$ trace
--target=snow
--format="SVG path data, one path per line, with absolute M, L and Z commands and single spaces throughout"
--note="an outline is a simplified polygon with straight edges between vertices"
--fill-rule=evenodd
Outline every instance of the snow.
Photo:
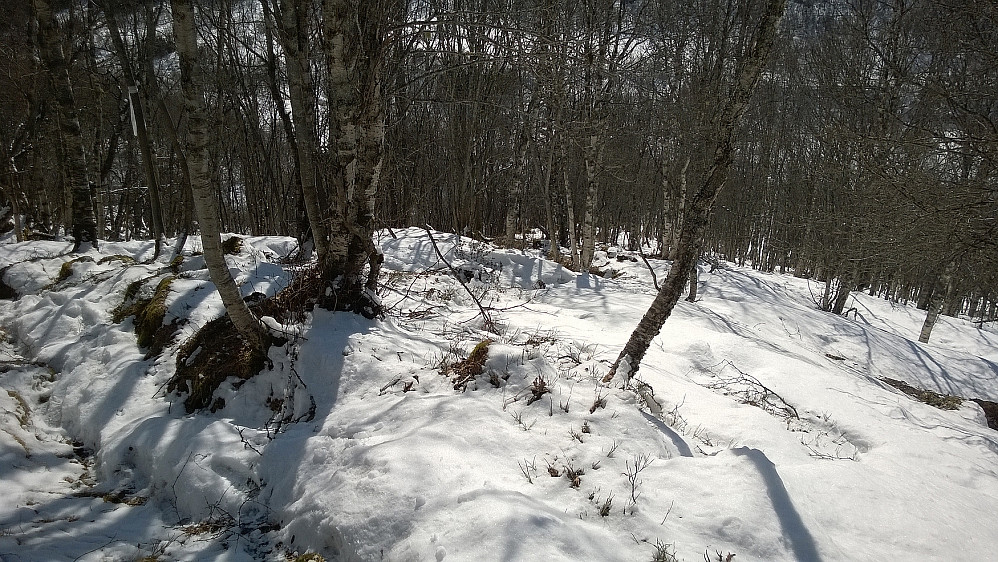
M 181 396 L 165 394 L 179 344 L 223 311 L 192 240 L 166 303 L 166 322 L 186 322 L 161 356 L 150 357 L 135 342 L 131 318 L 116 325 L 111 318 L 130 282 L 171 275 L 165 257 L 153 262 L 150 242 L 104 243 L 58 281 L 70 244 L 54 242 L 0 243 L 4 281 L 23 296 L 0 304 L 0 320 L 10 340 L 0 352 L 0 475 L 8 501 L 0 506 L 0 560 L 128 560 L 155 555 L 163 559 L 283 560 L 290 553 L 316 552 L 331 560 L 650 560 L 667 552 L 687 562 L 734 552 L 739 560 L 989 559 L 998 542 L 988 517 L 998 506 L 998 436 L 972 401 L 951 412 L 920 403 L 881 381 L 884 376 L 943 393 L 998 401 L 998 333 L 961 319 L 940 317 L 929 345 L 916 342 L 923 312 L 856 292 L 848 303 L 856 311 L 845 318 L 816 310 L 812 297 L 822 289 L 815 282 L 725 265 L 712 272 L 702 268 L 699 301 L 680 303 L 640 366 L 633 388 L 600 381 L 654 296 L 650 272 L 615 247 L 598 254 L 601 266 L 615 275 L 576 274 L 532 251 L 502 249 L 446 233 L 431 233 L 448 264 L 440 260 L 425 230 L 413 228 L 378 234 L 385 261 L 380 298 L 391 309 L 383 321 L 317 310 L 300 324 L 265 323 L 290 335 L 288 344 L 270 349 L 270 367 L 246 382 L 221 386 L 222 409 L 186 415 Z M 251 236 L 228 264 L 244 293 L 276 294 L 296 272 L 279 261 L 297 248 L 292 238 Z M 440 372 L 489 339 L 484 371 L 463 385 Z M 487 332 L 469 290 L 491 311 L 499 332 Z M 669 263 L 650 259 L 661 280 Z M 100 258 L 116 254 L 132 256 L 135 263 Z

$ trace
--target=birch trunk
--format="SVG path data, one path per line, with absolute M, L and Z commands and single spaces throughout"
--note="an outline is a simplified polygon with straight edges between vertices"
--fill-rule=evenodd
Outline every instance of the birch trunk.
M 955 263 L 951 261 L 947 265 L 943 273 L 940 277 L 935 285 L 935 289 L 927 305 L 927 313 L 919 335 L 919 342 L 924 343 L 928 343 L 932 331 L 940 313 L 945 305 L 951 300 L 954 292 L 954 287 L 953 278 L 956 268 Z M 945 297 L 941 297 L 942 291 L 940 289 L 945 289 Z
M 675 227 L 672 232 L 673 236 L 669 247 L 668 260 L 675 260 L 679 241 L 679 237 L 683 224 L 686 201 L 688 182 L 687 172 L 691 161 L 691 159 L 688 155 L 680 172 L 679 183 L 679 197 L 676 210 L 675 221 Z
M 601 163 L 602 149 L 595 134 L 590 136 L 589 142 L 585 151 L 585 163 L 587 188 L 582 229 L 582 247 L 579 265 L 582 271 L 588 271 L 592 263 L 595 251 L 595 227 L 594 220 L 595 202 L 597 194 L 597 181 L 598 169 Z
M 280 28 L 278 34 L 285 56 L 297 156 L 303 198 L 319 261 L 325 261 L 329 235 L 327 223 L 323 218 L 317 169 L 315 158 L 318 146 L 315 118 L 316 103 L 310 71 L 310 51 L 307 38 L 303 36 L 301 30 L 305 29 L 304 20 L 307 15 L 309 2 L 301 0 L 281 0 Z
M 59 134 L 63 150 L 59 151 L 62 156 L 62 165 L 65 179 L 68 184 L 71 198 L 72 231 L 74 238 L 74 252 L 98 247 L 98 241 L 92 193 L 88 176 L 84 144 L 69 72 L 69 65 L 64 53 L 59 23 L 55 17 L 48 0 L 33 0 L 38 26 L 40 54 L 44 64 L 50 75 L 57 105 Z
M 190 0 L 171 0 L 174 33 L 180 64 L 182 93 L 188 121 L 185 149 L 195 209 L 199 224 L 205 261 L 209 274 L 219 293 L 229 317 L 240 334 L 249 344 L 258 349 L 264 349 L 270 339 L 264 327 L 248 308 L 228 269 L 222 247 L 216 192 L 212 189 L 208 161 L 208 134 L 206 126 L 206 112 L 203 90 L 199 87 L 200 73 L 197 64 L 197 49 L 194 13 Z
M 719 114 L 714 118 L 707 146 L 712 149 L 713 157 L 702 186 L 689 201 L 680 233 L 676 257 L 663 285 L 603 381 L 610 382 L 619 370 L 626 384 L 633 378 L 653 340 L 657 336 L 681 296 L 698 258 L 713 204 L 727 179 L 733 154 L 732 142 L 735 129 L 744 114 L 767 61 L 784 11 L 785 0 L 768 0 L 748 51 L 738 65 L 736 81 Z
M 380 76 L 384 28 L 382 18 L 386 9 L 382 2 L 371 1 L 358 4 L 347 0 L 328 0 L 323 5 L 323 22 L 326 44 L 331 129 L 330 133 L 336 152 L 331 168 L 331 193 L 329 238 L 324 259 L 319 263 L 322 275 L 329 285 L 330 292 L 319 303 L 326 308 L 354 311 L 372 319 L 383 311 L 375 291 L 383 256 L 373 240 L 375 199 L 380 185 L 385 136 Z M 371 266 L 365 279 L 364 266 Z

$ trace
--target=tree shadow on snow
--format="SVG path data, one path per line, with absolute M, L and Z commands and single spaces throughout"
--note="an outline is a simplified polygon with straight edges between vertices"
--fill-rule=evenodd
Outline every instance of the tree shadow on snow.
M 766 486 L 767 492 L 781 526 L 783 534 L 790 544 L 795 559 L 802 562 L 821 561 L 814 539 L 801 518 L 774 464 L 761 450 L 745 447 L 733 448 L 732 453 L 746 458 L 755 465 Z

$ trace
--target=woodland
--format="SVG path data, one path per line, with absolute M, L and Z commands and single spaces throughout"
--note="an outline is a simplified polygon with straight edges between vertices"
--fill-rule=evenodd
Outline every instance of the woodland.
M 157 239 L 201 233 L 209 269 L 234 323 L 247 340 L 262 345 L 267 332 L 241 301 L 222 260 L 219 232 L 294 235 L 316 259 L 313 301 L 327 308 L 380 314 L 374 291 L 381 259 L 371 237 L 375 229 L 422 225 L 508 245 L 541 244 L 552 258 L 577 271 L 590 269 L 596 249 L 609 243 L 675 260 L 654 325 L 661 326 L 700 260 L 723 260 L 821 281 L 814 303 L 827 311 L 843 315 L 850 292 L 863 291 L 927 310 L 923 342 L 938 314 L 965 315 L 985 324 L 998 318 L 998 6 L 986 0 L 697 0 L 686 2 L 631 0 L 29 0 L 8 4 L 0 22 L 2 192 L 7 224 L 19 240 L 71 237 L 78 249 L 109 240 Z

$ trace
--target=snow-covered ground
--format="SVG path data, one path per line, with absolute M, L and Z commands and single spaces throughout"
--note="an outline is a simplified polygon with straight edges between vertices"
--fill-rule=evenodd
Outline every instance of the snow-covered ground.
M 998 401 L 998 334 L 959 319 L 941 318 L 928 345 L 916 343 L 923 312 L 856 293 L 848 319 L 815 310 L 814 282 L 733 267 L 701 272 L 700 300 L 681 303 L 646 357 L 638 377 L 652 388 L 663 412 L 655 415 L 633 391 L 599 382 L 655 294 L 645 264 L 599 256 L 618 276 L 577 275 L 530 252 L 500 249 L 445 233 L 433 233 L 439 248 L 490 312 L 496 328 L 487 332 L 478 308 L 419 228 L 380 237 L 386 256 L 382 299 L 391 309 L 384 321 L 318 310 L 301 324 L 287 324 L 288 345 L 270 349 L 271 368 L 240 385 L 226 384 L 216 393 L 226 404 L 215 412 L 186 415 L 182 397 L 165 393 L 179 343 L 222 311 L 193 244 L 167 298 L 165 323 L 185 319 L 175 342 L 154 358 L 136 345 L 132 318 L 114 324 L 112 314 L 131 283 L 144 278 L 149 288 L 169 273 L 166 264 L 100 259 L 120 253 L 143 261 L 151 255 L 150 243 L 106 244 L 92 261 L 78 261 L 65 279 L 68 243 L 0 244 L 4 281 L 24 296 L 0 304 L 0 318 L 11 344 L 0 359 L 0 473 L 7 502 L 0 503 L 0 560 L 88 560 L 181 559 L 282 560 L 293 553 L 317 552 L 329 560 L 702 560 L 736 554 L 736 560 L 986 560 L 998 549 L 991 516 L 998 507 L 998 433 L 986 427 L 981 409 L 971 401 L 950 412 L 921 403 L 881 381 L 884 376 L 943 393 Z M 228 259 L 245 293 L 275 294 L 294 274 L 278 261 L 295 247 L 290 238 L 248 237 L 241 253 Z M 485 341 L 490 341 L 482 373 L 456 382 L 463 370 L 447 369 Z M 661 279 L 669 264 L 651 260 Z

